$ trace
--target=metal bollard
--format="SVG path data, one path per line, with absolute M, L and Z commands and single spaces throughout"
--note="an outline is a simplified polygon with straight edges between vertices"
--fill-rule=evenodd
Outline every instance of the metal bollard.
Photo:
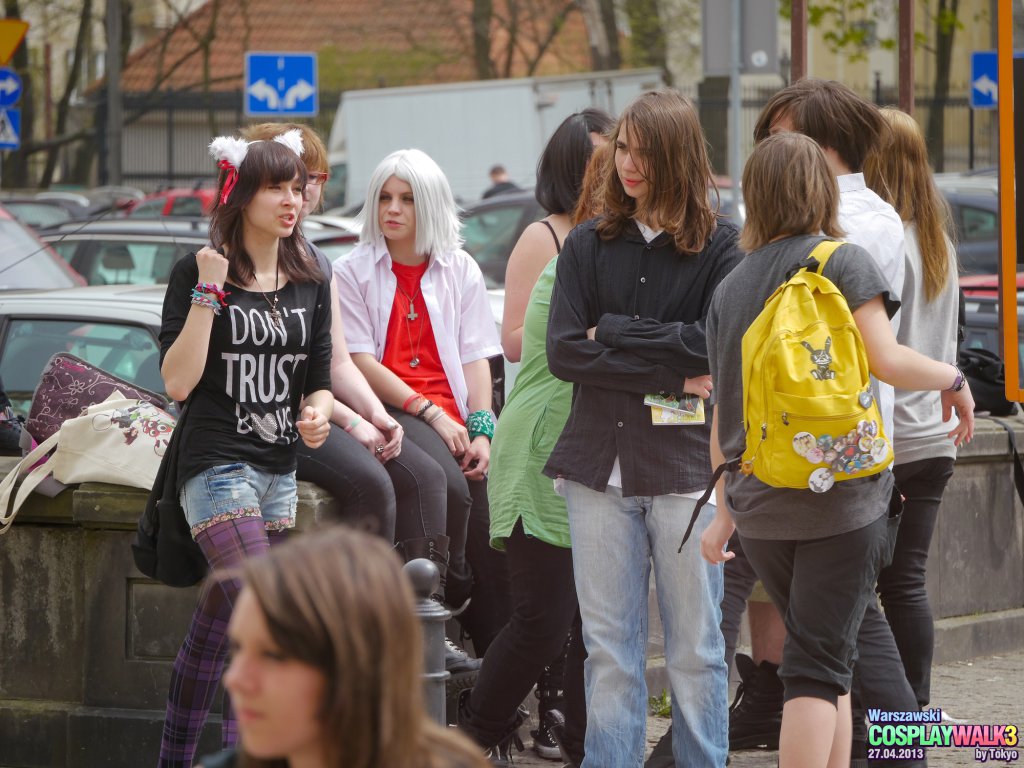
M 441 726 L 447 726 L 446 703 L 446 682 L 450 675 L 445 666 L 445 622 L 451 617 L 451 613 L 430 596 L 438 591 L 440 583 L 440 574 L 435 564 L 424 558 L 417 558 L 406 563 L 403 569 L 410 581 L 417 599 L 416 612 L 422 626 L 424 660 L 423 681 L 425 706 L 430 717 Z

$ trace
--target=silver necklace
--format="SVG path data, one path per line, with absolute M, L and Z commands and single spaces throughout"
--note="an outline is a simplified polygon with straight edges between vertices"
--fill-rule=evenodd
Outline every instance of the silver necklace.
M 253 277 L 261 294 L 270 308 L 270 318 L 274 325 L 279 329 L 283 330 L 283 320 L 282 315 L 278 308 L 278 304 L 279 298 L 278 294 L 279 284 L 279 260 L 275 265 L 275 280 L 273 296 L 273 302 L 268 298 L 266 292 L 264 292 L 254 270 Z
M 415 312 L 414 303 L 415 299 L 419 297 L 422 288 L 417 287 L 416 293 L 410 297 L 400 286 L 396 285 L 397 290 L 409 303 L 409 309 L 405 316 L 406 320 L 405 326 L 408 343 L 410 348 L 413 348 L 410 329 L 411 323 L 419 318 L 419 314 Z M 413 355 L 409 362 L 410 368 L 416 368 L 420 363 L 418 355 L 422 338 L 423 328 L 426 323 L 420 323 L 416 345 L 413 351 Z

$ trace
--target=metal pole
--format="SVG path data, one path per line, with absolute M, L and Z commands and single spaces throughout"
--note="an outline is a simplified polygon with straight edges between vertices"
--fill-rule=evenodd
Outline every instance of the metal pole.
M 106 78 L 107 114 L 106 139 L 107 147 L 107 180 L 109 184 L 118 185 L 122 183 L 122 145 L 121 140 L 123 117 L 121 82 L 121 47 L 122 33 L 121 0 L 107 0 L 105 17 L 107 38 L 107 47 L 105 59 Z
M 741 21 L 742 0 L 731 0 L 731 18 L 730 41 L 731 48 L 730 67 L 730 113 L 729 117 L 730 131 L 729 172 L 733 197 L 734 208 L 739 204 L 741 170 L 740 155 L 741 150 L 740 131 L 741 122 L 740 118 L 741 102 L 740 84 L 741 68 Z
M 445 666 L 445 622 L 451 617 L 451 613 L 430 597 L 437 592 L 440 584 L 440 574 L 436 565 L 426 558 L 417 558 L 406 563 L 403 569 L 410 581 L 417 599 L 416 612 L 422 626 L 424 663 L 423 678 L 424 701 L 428 715 L 443 728 L 447 725 L 446 701 L 446 682 L 450 675 Z
M 912 115 L 915 107 L 914 98 L 914 0 L 900 0 L 899 7 L 899 52 L 898 56 L 899 64 L 899 103 L 900 109 Z
M 970 106 L 968 107 L 969 121 L 969 146 L 968 169 L 973 171 L 975 162 L 975 110 Z
M 792 0 L 791 7 L 791 82 L 795 82 L 808 76 L 807 35 L 808 24 L 806 0 Z

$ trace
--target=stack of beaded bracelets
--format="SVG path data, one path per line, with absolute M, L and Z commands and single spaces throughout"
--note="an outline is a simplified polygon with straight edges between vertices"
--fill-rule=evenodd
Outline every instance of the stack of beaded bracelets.
M 951 363 L 956 372 L 956 376 L 952 385 L 946 391 L 959 392 L 963 389 L 967 382 L 965 376 L 962 371 L 956 363 Z
M 403 405 L 403 410 L 408 413 L 424 420 L 428 425 L 433 423 L 443 415 L 443 409 L 419 393 L 415 393 L 407 399 Z M 428 417 L 427 414 L 430 408 L 437 408 L 436 412 Z
M 199 282 L 193 289 L 191 295 L 191 304 L 211 309 L 215 315 L 219 315 L 222 306 L 227 306 L 225 299 L 229 293 L 219 288 L 218 284 L 210 284 Z
M 493 439 L 495 425 L 493 413 L 489 410 L 479 410 L 469 414 L 466 420 L 466 426 L 471 441 L 479 436 L 484 436 L 491 440 Z

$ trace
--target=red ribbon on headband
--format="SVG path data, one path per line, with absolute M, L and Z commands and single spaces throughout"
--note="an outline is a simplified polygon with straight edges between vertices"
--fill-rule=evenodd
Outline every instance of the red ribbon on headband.
M 220 168 L 227 171 L 220 198 L 220 205 L 226 204 L 229 197 L 235 186 L 238 176 L 238 171 L 227 159 L 221 159 L 218 164 Z

